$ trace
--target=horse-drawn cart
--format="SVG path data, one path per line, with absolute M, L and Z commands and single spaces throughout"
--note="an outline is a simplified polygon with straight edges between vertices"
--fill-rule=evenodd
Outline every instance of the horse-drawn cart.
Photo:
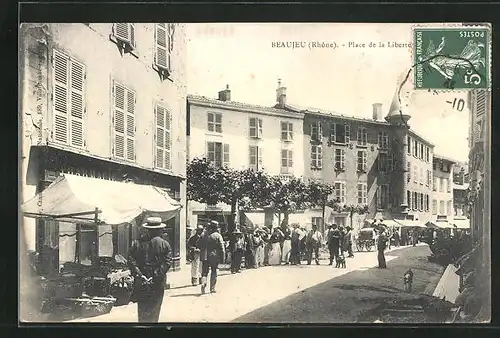
M 375 233 L 373 228 L 364 228 L 359 231 L 359 233 L 356 242 L 357 251 L 371 251 L 373 248 L 375 244 Z

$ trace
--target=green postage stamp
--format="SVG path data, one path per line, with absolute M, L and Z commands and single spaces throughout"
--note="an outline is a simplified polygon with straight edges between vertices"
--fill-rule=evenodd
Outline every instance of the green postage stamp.
M 446 90 L 457 89 L 485 89 L 490 88 L 490 28 L 485 26 L 469 26 L 431 28 L 425 27 L 416 27 L 413 31 L 414 84 L 416 89 L 442 89 Z

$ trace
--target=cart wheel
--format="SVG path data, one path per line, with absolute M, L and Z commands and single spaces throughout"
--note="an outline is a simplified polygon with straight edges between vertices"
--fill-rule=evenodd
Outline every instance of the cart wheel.
M 358 252 L 362 252 L 363 250 L 363 244 L 362 242 L 358 242 L 357 244 L 356 242 L 357 250 Z
M 372 243 L 365 243 L 365 246 L 367 251 L 371 251 L 373 246 Z

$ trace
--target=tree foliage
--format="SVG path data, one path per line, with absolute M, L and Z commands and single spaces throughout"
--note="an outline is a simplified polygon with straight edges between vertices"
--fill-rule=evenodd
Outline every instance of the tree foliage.
M 327 204 L 329 196 L 334 193 L 334 187 L 330 184 L 314 180 L 309 181 L 308 192 L 309 193 L 308 200 L 311 207 L 323 207 Z

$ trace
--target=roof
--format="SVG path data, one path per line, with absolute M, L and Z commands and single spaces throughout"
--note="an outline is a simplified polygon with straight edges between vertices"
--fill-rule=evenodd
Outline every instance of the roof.
M 447 161 L 451 163 L 457 163 L 458 161 L 435 153 L 433 155 L 434 160 L 435 159 L 439 159 Z
M 50 186 L 21 206 L 21 210 L 26 217 L 41 218 L 46 217 L 63 221 L 95 224 L 95 214 L 98 210 L 98 222 L 110 225 L 116 225 L 130 222 L 138 216 L 146 212 L 158 214 L 165 221 L 176 215 L 181 208 L 181 204 L 170 197 L 162 190 L 153 186 L 119 182 L 66 174 L 62 174 Z
M 192 95 L 191 94 L 187 96 L 188 103 L 193 104 L 206 105 L 213 106 L 217 106 L 223 109 L 228 109 L 249 110 L 256 113 L 285 116 L 293 118 L 303 119 L 303 113 L 299 112 L 292 112 L 285 109 L 281 109 L 273 107 L 244 103 L 233 101 L 224 101 L 212 98 L 204 97 L 206 96 Z

